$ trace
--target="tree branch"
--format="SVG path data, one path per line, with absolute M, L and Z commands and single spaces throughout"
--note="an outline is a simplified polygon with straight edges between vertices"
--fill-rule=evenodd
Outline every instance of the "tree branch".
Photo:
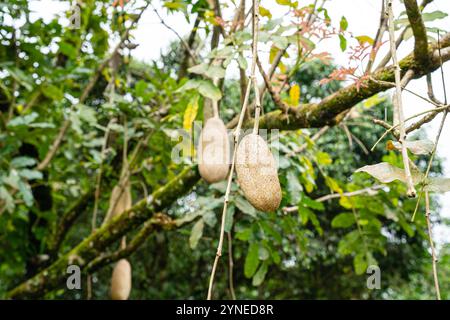
M 374 72 L 372 79 L 363 80 L 360 88 L 353 84 L 339 90 L 318 103 L 304 104 L 294 108 L 290 107 L 286 113 L 279 110 L 268 113 L 261 117 L 260 122 L 260 128 L 287 130 L 294 130 L 302 128 L 319 127 L 336 124 L 336 116 L 360 102 L 380 92 L 387 90 L 386 86 L 376 82 L 379 81 L 394 82 L 394 66 L 389 66 Z M 403 76 L 410 69 L 415 70 L 414 79 L 420 78 L 431 72 L 439 68 L 440 62 L 437 43 L 429 47 L 429 63 L 427 67 L 422 68 L 419 61 L 415 59 L 413 52 L 398 62 Z M 442 62 L 450 60 L 450 32 L 441 41 Z M 248 128 L 254 125 L 250 119 L 244 126 Z
M 426 67 L 428 63 L 428 43 L 426 30 L 419 7 L 418 6 L 416 0 L 405 0 L 404 2 L 409 22 L 415 39 L 414 52 L 415 57 L 420 63 L 424 67 Z
M 143 223 L 159 212 L 166 208 L 182 195 L 188 192 L 192 187 L 200 178 L 197 168 L 194 166 L 185 169 L 177 176 L 162 187 L 158 189 L 151 195 L 147 199 L 143 199 L 138 202 L 130 209 L 116 217 L 86 238 L 69 252 L 57 260 L 51 265 L 30 279 L 29 279 L 7 293 L 7 298 L 25 298 L 40 297 L 45 293 L 55 289 L 63 283 L 65 279 L 67 266 L 71 264 L 77 264 L 83 271 L 89 263 L 103 252 L 110 245 L 127 233 Z

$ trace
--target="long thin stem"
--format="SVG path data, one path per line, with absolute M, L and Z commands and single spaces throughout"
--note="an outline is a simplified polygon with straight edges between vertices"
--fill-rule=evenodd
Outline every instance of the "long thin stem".
M 427 226 L 428 230 L 428 234 L 431 252 L 432 258 L 432 262 L 433 274 L 434 282 L 436 293 L 437 300 L 441 300 L 440 290 L 437 269 L 437 258 L 433 241 L 432 236 L 432 228 L 430 218 L 430 204 L 429 195 L 428 191 L 425 192 L 426 218 Z
M 413 182 L 409 164 L 408 152 L 405 143 L 406 135 L 404 123 L 404 117 L 402 101 L 401 74 L 401 69 L 398 62 L 397 57 L 395 42 L 394 24 L 392 4 L 392 0 L 388 0 L 387 6 L 387 10 L 389 26 L 389 33 L 390 47 L 394 68 L 396 88 L 395 94 L 394 105 L 398 119 L 394 119 L 394 125 L 396 120 L 398 121 L 399 127 L 399 141 L 401 144 L 401 150 L 402 154 L 405 173 L 408 188 L 407 195 L 410 197 L 415 197 L 416 193 Z
M 259 0 L 253 0 L 252 33 L 253 31 L 252 52 L 252 57 L 251 74 L 249 78 L 242 108 L 241 109 L 239 120 L 233 135 L 234 137 L 234 145 L 230 171 L 229 171 L 226 191 L 224 197 L 224 204 L 222 214 L 219 241 L 211 272 L 207 296 L 207 300 L 211 300 L 215 276 L 219 260 L 222 254 L 225 222 L 231 188 L 235 166 L 235 163 L 238 143 L 245 114 L 247 109 L 250 92 L 251 90 L 252 82 L 256 82 L 255 76 L 257 53 L 257 45 L 259 22 L 258 24 L 259 8 Z M 259 93 L 257 89 L 254 90 L 259 99 Z M 258 116 L 260 115 L 256 114 L 254 115 Z M 256 88 L 257 85 L 253 86 Z
M 229 286 L 230 294 L 233 300 L 236 300 L 236 296 L 234 288 L 234 280 L 233 271 L 234 265 L 233 256 L 232 243 L 232 239 L 231 232 L 227 232 L 228 246 L 228 250 L 229 270 Z

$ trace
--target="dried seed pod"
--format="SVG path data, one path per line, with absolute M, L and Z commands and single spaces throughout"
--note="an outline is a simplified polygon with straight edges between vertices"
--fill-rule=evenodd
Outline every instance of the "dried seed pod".
M 111 282 L 111 299 L 116 300 L 127 300 L 129 296 L 131 289 L 132 285 L 131 276 L 131 266 L 129 262 L 125 259 L 120 259 L 117 263 L 113 270 Z
M 230 147 L 227 130 L 222 120 L 217 117 L 208 119 L 200 136 L 198 147 L 198 154 L 199 172 L 203 179 L 209 183 L 217 182 L 227 178 L 229 170 Z
M 256 209 L 267 212 L 274 211 L 279 207 L 282 196 L 275 160 L 267 144 L 261 136 L 252 133 L 243 138 L 238 147 L 236 157 L 236 166 L 237 178 L 240 186 L 243 191 L 246 198 Z

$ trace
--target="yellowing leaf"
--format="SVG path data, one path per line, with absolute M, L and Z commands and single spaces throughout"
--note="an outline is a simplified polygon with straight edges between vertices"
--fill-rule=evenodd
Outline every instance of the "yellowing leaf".
M 386 97 L 385 96 L 375 95 L 367 99 L 363 102 L 363 106 L 366 108 L 370 108 L 379 104 L 385 101 L 386 99 Z
M 370 45 L 373 45 L 374 41 L 372 38 L 366 35 L 360 35 L 362 36 L 357 36 L 355 37 L 358 41 L 360 44 L 360 45 L 364 45 L 366 43 Z
M 294 84 L 290 89 L 289 93 L 290 101 L 290 105 L 292 106 L 296 106 L 299 104 L 300 96 L 300 88 L 298 84 Z
M 21 114 L 24 108 L 23 104 L 18 104 L 16 107 L 17 110 L 19 114 Z
M 198 96 L 194 96 L 189 102 L 184 113 L 183 123 L 183 127 L 186 131 L 190 132 L 191 128 L 192 128 L 192 124 L 196 117 L 198 112 Z
M 259 6 L 259 12 L 261 16 L 265 17 L 272 18 L 272 16 L 271 12 L 267 9 L 261 6 Z
M 351 203 L 349 198 L 345 196 L 344 196 L 340 198 L 339 203 L 341 206 L 347 209 L 351 209 L 352 207 L 352 203 Z

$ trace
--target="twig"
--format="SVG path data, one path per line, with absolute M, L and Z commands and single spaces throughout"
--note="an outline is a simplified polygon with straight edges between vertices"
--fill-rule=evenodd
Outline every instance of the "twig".
M 370 74 L 372 67 L 376 57 L 376 49 L 379 45 L 381 42 L 386 29 L 386 23 L 385 4 L 385 0 L 382 0 L 382 5 L 380 17 L 379 22 L 379 26 L 377 31 L 369 58 L 369 60 L 366 67 L 365 74 Z
M 228 250 L 229 270 L 229 287 L 230 293 L 232 300 L 236 300 L 236 297 L 234 287 L 233 267 L 234 267 L 233 257 L 232 244 L 232 239 L 231 232 L 227 232 L 228 244 Z
M 258 68 L 264 80 L 267 90 L 271 96 L 273 101 L 277 107 L 279 107 L 281 110 L 286 111 L 289 107 L 281 98 L 278 92 L 275 91 L 271 83 L 270 79 L 265 72 L 263 68 L 259 59 L 258 57 L 257 62 Z
M 310 140 L 315 142 L 316 141 L 324 134 L 330 129 L 330 126 L 324 126 L 312 136 Z M 302 152 L 307 148 L 308 144 L 306 142 L 304 143 L 296 149 L 293 150 L 287 154 L 286 155 L 287 158 L 294 156 L 294 155 Z
M 405 122 L 415 118 L 424 114 L 439 112 L 443 111 L 448 110 L 449 106 L 445 106 L 437 108 L 436 108 L 424 111 L 416 114 L 405 119 Z M 384 137 L 399 126 L 399 124 L 396 124 L 392 126 L 382 134 L 382 135 L 376 142 L 371 149 L 372 152 L 378 144 L 382 141 Z M 377 124 L 381 124 L 380 120 L 373 120 L 377 122 Z M 411 130 L 407 132 L 414 131 L 412 130 Z M 411 127 L 415 125 L 415 124 L 411 126 Z
M 259 14 L 259 0 L 253 0 L 253 6 L 252 29 L 253 33 L 252 50 L 252 56 L 251 75 L 250 75 L 244 100 L 238 123 L 233 135 L 234 137 L 234 145 L 230 171 L 229 171 L 226 191 L 224 197 L 224 203 L 222 215 L 220 232 L 216 255 L 212 267 L 208 289 L 207 300 L 212 300 L 212 293 L 217 266 L 222 253 L 224 234 L 225 221 L 233 177 L 235 167 L 235 163 L 240 133 L 247 107 L 251 88 L 252 81 L 256 82 L 255 76 L 257 53 L 258 30 L 259 26 L 258 20 Z M 259 97 L 258 92 L 257 83 L 254 86 L 256 97 Z M 257 115 L 255 112 L 255 122 L 257 123 Z M 254 130 L 257 129 L 257 125 L 255 125 Z M 256 105 L 256 106 L 258 110 L 258 105 Z
M 376 70 L 380 69 L 386 66 L 389 61 L 390 61 L 391 57 L 391 51 L 389 51 L 383 58 L 376 68 Z M 395 42 L 395 46 L 397 50 L 398 48 L 403 41 L 407 30 L 411 27 L 407 26 L 401 32 L 399 36 Z M 420 6 L 421 11 L 423 11 L 426 6 L 431 2 L 434 0 L 423 0 Z
M 103 170 L 103 162 L 105 157 L 107 144 L 110 131 L 110 125 L 115 121 L 114 117 L 108 124 L 105 133 L 103 140 L 103 143 L 100 156 L 101 157 L 100 162 L 99 170 L 96 179 L 96 185 L 94 197 L 95 197 L 94 203 L 94 207 L 92 216 L 91 225 L 92 232 L 96 229 L 96 225 L 98 208 L 98 203 L 100 195 L 100 189 Z
M 434 245 L 432 237 L 432 227 L 430 219 L 430 205 L 429 194 L 427 190 L 425 193 L 426 217 L 427 226 L 428 230 L 428 234 L 431 252 L 432 258 L 432 265 L 434 282 L 436 293 L 437 300 L 441 300 L 438 275 L 437 268 L 437 264 L 438 260 L 436 254 Z
M 432 79 L 431 74 L 427 74 L 426 76 L 427 86 L 427 92 L 429 99 L 438 105 L 444 104 L 438 100 L 435 96 L 433 88 Z
M 402 101 L 402 91 L 400 81 L 401 83 L 401 69 L 398 63 L 396 49 L 394 41 L 395 41 L 393 13 L 392 6 L 392 0 L 387 0 L 387 8 L 389 31 L 389 35 L 391 51 L 393 63 L 395 70 L 395 77 L 396 89 L 394 103 L 394 107 L 397 112 L 398 119 L 394 119 L 394 125 L 396 120 L 398 120 L 399 126 L 399 141 L 402 147 L 401 149 L 406 179 L 408 188 L 407 193 L 408 197 L 416 197 L 416 192 L 412 178 L 409 162 L 408 153 L 405 143 L 406 135 L 404 123 L 404 117 Z
M 406 88 L 406 84 L 411 80 L 414 75 L 412 70 L 408 70 L 408 71 L 402 79 L 401 85 L 401 89 L 409 93 L 414 95 L 419 98 L 425 101 L 438 107 L 444 105 L 441 103 L 439 103 L 431 99 L 425 97 L 413 91 Z M 375 82 L 384 86 L 393 87 L 397 85 L 393 82 L 386 81 L 374 79 L 373 77 L 369 77 L 370 80 Z
M 166 23 L 162 17 L 160 15 L 156 8 L 152 5 L 153 10 L 159 19 L 161 24 L 162 24 L 168 29 L 174 33 L 180 41 L 183 46 L 188 54 L 189 54 L 194 61 L 195 63 L 197 60 L 197 58 L 195 54 L 191 49 L 184 39 L 180 35 L 176 30 Z
M 449 111 L 449 106 L 445 106 L 444 112 L 438 131 L 430 157 L 426 171 L 422 179 L 420 184 L 422 185 L 421 192 L 422 194 L 424 184 L 426 181 L 431 170 L 432 163 L 434 159 L 437 149 L 438 144 L 440 139 L 445 122 L 447 116 Z M 444 104 L 447 104 L 447 98 L 445 86 L 445 79 L 442 64 L 443 64 L 442 57 L 440 53 L 440 45 L 439 48 L 439 54 L 441 66 L 440 66 L 444 96 Z M 418 202 L 416 208 L 413 214 L 411 221 L 414 221 L 415 215 L 417 211 L 418 207 Z M 438 46 L 440 42 L 439 31 L 438 34 Z M 418 201 L 420 201 L 420 196 Z
M 315 201 L 320 202 L 325 202 L 325 201 L 337 198 L 346 197 L 352 197 L 361 195 L 366 194 L 370 196 L 377 194 L 377 191 L 384 188 L 386 186 L 382 185 L 375 185 L 370 187 L 369 187 L 351 192 L 343 193 L 342 194 L 338 193 L 334 193 L 323 196 L 316 199 L 315 200 Z M 298 206 L 293 206 L 291 207 L 285 207 L 281 210 L 286 213 L 289 213 L 298 211 Z

